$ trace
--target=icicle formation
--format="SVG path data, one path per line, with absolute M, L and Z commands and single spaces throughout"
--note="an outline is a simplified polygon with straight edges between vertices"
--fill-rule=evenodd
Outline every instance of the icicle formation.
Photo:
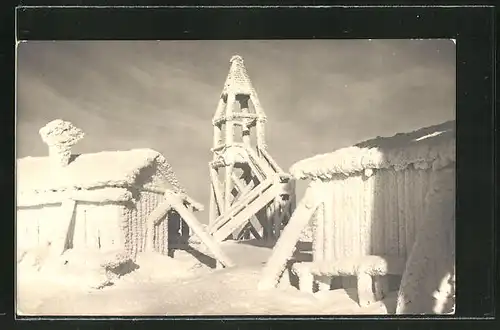
M 80 129 L 76 127 L 71 123 L 60 119 L 57 119 L 50 122 L 39 130 L 39 133 L 44 143 L 48 144 L 50 159 L 54 161 L 56 165 L 63 166 L 63 167 L 68 165 L 71 157 L 71 147 L 81 140 L 84 136 L 84 132 Z

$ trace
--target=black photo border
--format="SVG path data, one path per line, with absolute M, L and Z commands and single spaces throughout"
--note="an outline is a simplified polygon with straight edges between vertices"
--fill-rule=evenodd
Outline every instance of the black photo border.
M 447 38 L 456 40 L 457 60 L 457 221 L 456 229 L 457 255 L 457 314 L 453 317 L 418 317 L 376 316 L 380 326 L 418 326 L 427 329 L 438 324 L 470 327 L 480 319 L 491 320 L 494 316 L 495 290 L 494 285 L 498 278 L 494 244 L 497 233 L 494 221 L 496 213 L 496 185 L 494 149 L 495 134 L 496 30 L 497 11 L 491 6 L 433 6 L 279 7 L 249 6 L 229 7 L 183 7 L 76 8 L 66 7 L 20 7 L 15 11 L 17 40 L 138 40 L 257 39 L 344 39 L 363 38 L 408 39 Z M 3 108 L 1 121 L 4 126 L 2 140 L 4 149 L 2 181 L 5 193 L 2 203 L 4 224 L 1 254 L 5 257 L 4 265 L 14 265 L 14 194 L 10 195 L 14 190 L 14 127 L 15 123 L 14 104 L 14 89 Z M 358 324 L 366 327 L 375 320 L 357 316 L 324 318 L 313 316 L 301 318 L 272 317 L 265 316 L 240 318 L 232 317 L 195 318 L 179 317 L 155 320 L 172 324 L 186 326 L 235 326 L 244 328 L 261 325 L 270 326 L 308 326 L 304 322 L 315 320 L 314 326 L 339 326 L 347 320 L 346 325 Z M 3 269 L 1 312 L 6 312 L 2 320 L 14 322 L 14 270 L 8 267 Z M 17 317 L 16 327 L 38 326 L 75 328 L 91 321 L 84 318 L 55 322 L 41 321 L 33 322 Z M 136 316 L 131 324 L 126 317 L 112 325 L 106 316 L 92 322 L 92 327 L 122 328 L 155 321 Z M 13 86 L 15 65 L 11 66 L 3 78 Z M 14 61 L 15 47 L 12 39 L 10 55 Z

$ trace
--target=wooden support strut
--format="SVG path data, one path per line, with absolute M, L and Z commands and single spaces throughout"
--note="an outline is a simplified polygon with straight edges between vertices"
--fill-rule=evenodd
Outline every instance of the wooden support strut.
M 231 267 L 235 265 L 230 259 L 223 251 L 211 235 L 207 232 L 204 229 L 191 212 L 185 207 L 181 201 L 175 199 L 171 202 L 172 206 L 193 231 L 208 248 L 217 260 L 225 267 Z
M 230 219 L 221 226 L 214 234 L 214 238 L 219 241 L 223 241 L 227 237 L 242 224 L 250 219 L 250 217 L 256 213 L 270 201 L 274 199 L 279 188 L 276 182 L 271 181 L 271 184 L 264 189 L 256 191 L 255 195 L 239 204 L 235 209 L 234 212 L 230 212 Z
M 282 169 L 270 155 L 265 148 L 261 150 L 259 150 L 260 153 L 267 162 L 271 167 L 275 171 L 278 173 L 282 173 L 284 172 Z
M 146 251 L 153 252 L 154 250 L 154 228 L 165 216 L 169 210 L 174 209 L 199 238 L 209 249 L 220 263 L 225 267 L 230 267 L 234 265 L 232 261 L 227 257 L 214 240 L 204 229 L 194 216 L 188 209 L 180 198 L 171 193 L 165 193 L 165 200 L 156 207 L 151 213 L 147 219 L 146 246 Z
M 217 170 L 211 167 L 209 167 L 211 180 L 212 192 L 215 198 L 214 202 L 217 207 L 218 211 L 219 209 L 219 214 L 221 214 L 223 209 L 223 202 L 224 202 L 218 177 Z
M 284 229 L 274 248 L 271 256 L 263 270 L 258 286 L 259 290 L 274 288 L 277 284 L 285 268 L 288 261 L 292 256 L 297 243 L 303 230 L 308 224 L 311 217 L 322 200 L 316 197 L 315 186 L 311 186 L 307 189 L 304 197 L 298 205 L 288 224 Z
M 250 220 L 250 224 L 249 229 L 254 237 L 257 239 L 261 239 L 260 231 L 262 227 L 255 215 L 252 215 L 252 216 Z M 240 193 L 235 199 L 233 202 L 234 203 L 241 199 L 245 194 L 247 189 L 245 189 L 246 187 L 241 183 L 234 173 L 232 178 L 235 185 L 235 187 L 239 192 Z M 235 237 L 240 237 L 241 232 L 244 231 L 247 226 L 245 223 L 240 229 L 235 232 Z M 250 184 L 251 180 L 250 178 L 250 180 L 244 180 L 249 182 L 246 184 Z M 250 187 L 251 189 L 251 184 Z
M 265 162 L 250 148 L 245 148 L 249 157 L 249 158 L 252 163 L 254 167 L 256 167 L 261 170 L 263 175 L 267 177 L 276 174 L 276 173 L 270 165 Z
M 232 205 L 232 206 L 216 219 L 210 229 L 210 233 L 212 234 L 221 227 L 228 221 L 235 216 L 240 212 L 249 204 L 259 196 L 263 191 L 267 189 L 273 185 L 274 181 L 273 179 L 267 179 L 261 183 L 236 203 Z

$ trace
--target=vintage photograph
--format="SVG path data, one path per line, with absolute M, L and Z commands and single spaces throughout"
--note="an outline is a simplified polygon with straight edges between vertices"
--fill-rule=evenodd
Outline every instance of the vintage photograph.
M 455 177 L 456 47 L 453 39 L 405 40 L 374 39 L 310 40 L 24 41 L 17 45 L 16 94 L 16 312 L 24 316 L 189 316 L 451 314 L 455 312 Z

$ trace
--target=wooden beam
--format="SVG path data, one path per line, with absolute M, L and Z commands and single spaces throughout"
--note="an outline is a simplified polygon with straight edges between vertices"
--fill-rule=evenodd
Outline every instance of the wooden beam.
M 235 187 L 241 192 L 236 199 L 235 202 L 240 199 L 253 188 L 251 184 L 251 177 L 250 179 L 245 176 L 242 177 L 245 182 L 250 183 L 248 186 L 243 185 L 234 173 L 233 180 Z M 250 220 L 251 228 L 249 229 L 252 233 L 253 236 L 257 239 L 261 239 L 261 235 L 259 233 L 262 229 L 260 223 L 257 218 L 253 215 Z M 245 230 L 246 224 L 244 224 L 241 228 L 236 230 L 235 235 L 239 237 L 241 232 Z
M 232 204 L 234 203 L 242 196 L 241 191 L 243 190 L 244 186 L 242 188 L 242 185 L 235 173 L 233 171 L 231 178 L 233 182 L 234 187 L 233 191 L 237 191 L 236 196 L 234 193 L 233 196 Z M 233 233 L 233 239 L 238 240 L 241 238 L 248 226 L 247 227 L 245 223 L 238 229 Z
M 284 172 L 280 166 L 277 163 L 270 155 L 267 150 L 263 149 L 258 151 L 260 152 L 260 153 L 263 157 L 273 169 L 275 171 L 278 173 L 282 173 Z
M 240 212 L 237 214 L 214 233 L 214 237 L 217 241 L 221 241 L 228 237 L 236 228 L 246 221 L 249 221 L 250 217 L 256 213 L 270 201 L 276 196 L 277 186 L 275 182 L 266 190 L 259 193 L 254 200 L 252 200 L 244 205 Z
M 309 187 L 306 191 L 304 198 L 301 201 L 292 216 L 288 224 L 284 229 L 280 238 L 276 243 L 271 256 L 263 270 L 258 286 L 259 290 L 274 288 L 277 284 L 285 268 L 288 261 L 293 255 L 294 250 L 303 230 L 307 225 L 311 217 L 318 206 L 319 202 L 316 195 L 315 187 Z
M 193 231 L 207 247 L 217 260 L 225 267 L 231 267 L 235 265 L 230 259 L 223 251 L 214 239 L 204 229 L 192 213 L 185 207 L 181 201 L 174 199 L 169 199 L 172 206 Z
M 261 182 L 266 179 L 269 178 L 264 171 L 259 168 L 253 161 L 251 156 L 248 154 L 248 150 L 252 151 L 250 147 L 247 151 L 248 158 L 248 162 L 247 163 L 250 169 L 254 174 L 260 182 Z
M 245 148 L 250 159 L 252 164 L 256 164 L 254 166 L 260 169 L 266 178 L 267 177 L 272 176 L 276 174 L 276 171 L 267 163 L 263 161 L 261 157 L 260 157 L 255 153 L 253 149 L 249 148 Z
M 230 209 L 226 210 L 223 214 L 216 219 L 213 226 L 212 225 L 210 233 L 212 234 L 222 226 L 228 221 L 235 216 L 240 212 L 249 204 L 259 196 L 265 190 L 269 189 L 275 183 L 275 179 L 267 179 L 261 183 L 246 195 L 242 197 L 239 201 L 232 205 Z

